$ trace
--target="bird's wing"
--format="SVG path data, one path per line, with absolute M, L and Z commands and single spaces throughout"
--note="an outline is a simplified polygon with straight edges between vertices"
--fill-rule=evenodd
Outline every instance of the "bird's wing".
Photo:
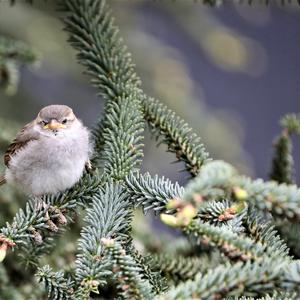
M 0 176 L 0 186 L 6 183 L 6 180 L 4 176 Z
M 38 135 L 37 133 L 33 131 L 33 126 L 35 125 L 34 121 L 31 122 L 24 126 L 18 134 L 17 136 L 9 146 L 4 156 L 4 162 L 7 167 L 9 167 L 9 163 L 12 157 L 20 150 L 30 141 L 38 139 Z

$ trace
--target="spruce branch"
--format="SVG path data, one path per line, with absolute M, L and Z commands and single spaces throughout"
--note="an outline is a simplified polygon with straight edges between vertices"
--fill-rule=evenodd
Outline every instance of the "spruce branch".
M 31 243 L 29 243 L 25 246 L 20 247 L 18 250 L 18 255 L 23 266 L 29 269 L 33 270 L 37 269 L 40 265 L 41 259 L 45 254 L 49 254 L 56 249 L 56 245 L 55 241 L 65 232 L 64 228 L 59 228 L 59 232 L 43 231 L 43 232 L 35 230 L 31 231 L 32 236 L 31 237 Z
M 198 257 L 186 257 L 179 255 L 174 256 L 169 254 L 164 253 L 160 254 L 153 255 L 153 263 L 161 270 L 163 275 L 168 279 L 172 281 L 176 284 L 180 282 L 185 281 L 189 279 L 194 279 L 195 275 L 201 272 L 201 273 L 206 271 L 208 267 L 207 262 L 204 262 L 204 260 Z
M 31 199 L 27 202 L 24 210 L 22 209 L 16 214 L 11 224 L 8 223 L 0 229 L 0 234 L 13 242 L 21 251 L 30 247 L 30 245 L 39 248 L 39 253 L 42 254 L 48 249 L 47 245 L 43 243 L 43 239 L 49 236 L 49 233 L 58 233 L 66 224 L 75 211 L 76 207 L 80 204 L 86 203 L 90 201 L 92 195 L 98 190 L 102 183 L 102 176 L 90 176 L 89 174 L 85 174 L 78 184 L 64 193 L 54 196 L 45 196 L 41 199 Z
M 5 227 L 1 228 L 1 234 L 7 238 L 12 241 L 17 245 L 26 247 L 28 243 L 32 242 L 33 235 L 32 231 L 49 230 L 49 228 L 47 225 L 47 219 L 46 215 L 47 211 L 47 207 L 37 207 L 40 205 L 34 200 L 30 200 L 26 205 L 25 211 L 21 208 L 14 218 L 12 224 L 7 223 Z
M 300 271 L 299 266 L 299 262 L 288 263 L 287 261 L 265 257 L 264 261 L 260 264 L 247 262 L 246 264 L 238 263 L 234 265 L 222 266 L 209 270 L 207 274 L 203 275 L 199 274 L 193 281 L 190 280 L 173 288 L 166 294 L 158 299 L 170 300 L 171 299 L 222 299 L 226 297 L 237 297 L 247 295 L 263 296 L 268 293 L 272 293 L 275 291 L 280 291 L 286 283 L 286 290 L 291 291 L 294 289 L 299 290 L 299 277 Z
M 76 48 L 79 49 L 79 61 L 84 63 L 93 79 L 92 80 L 99 90 L 102 96 L 106 99 L 105 116 L 94 131 L 94 135 L 97 159 L 103 162 L 105 173 L 117 180 L 124 178 L 130 170 L 134 169 L 140 164 L 142 155 L 142 144 L 143 120 L 141 110 L 140 91 L 136 88 L 139 84 L 135 74 L 132 72 L 133 67 L 129 56 L 124 55 L 125 48 L 117 35 L 117 29 L 112 25 L 110 14 L 105 6 L 98 1 L 94 1 L 94 11 L 87 3 L 81 3 L 83 6 L 88 5 L 89 9 L 85 12 L 92 18 L 96 19 L 100 22 L 94 24 L 95 28 L 86 28 L 93 33 L 94 39 L 89 42 L 95 45 L 88 51 L 85 47 L 86 43 L 80 44 L 76 44 Z M 77 33 L 74 29 L 76 21 L 71 16 L 65 20 L 67 24 L 67 29 L 72 32 L 70 40 L 78 39 Z M 67 8 L 70 13 L 74 13 L 70 5 L 72 1 L 66 2 Z M 96 10 L 97 4 L 100 11 Z M 83 18 L 89 18 L 84 14 Z M 80 24 L 81 28 L 84 24 Z
M 95 149 L 96 156 L 95 161 L 99 162 L 104 168 L 106 174 L 117 180 L 123 179 L 129 172 L 137 168 L 141 162 L 142 152 L 142 146 L 143 118 L 141 110 L 141 104 L 142 93 L 139 87 L 141 82 L 135 73 L 131 58 L 118 34 L 118 29 L 113 23 L 111 14 L 104 1 L 97 0 L 93 1 L 88 0 L 86 1 L 68 0 L 66 1 L 61 1 L 61 8 L 66 14 L 64 21 L 66 25 L 66 29 L 70 35 L 70 42 L 78 52 L 78 61 L 86 67 L 88 73 L 92 78 L 92 82 L 98 89 L 100 94 L 106 101 L 104 118 L 99 122 L 94 131 Z
M 128 193 L 129 193 L 133 202 L 136 207 L 142 207 L 146 213 L 150 209 L 157 213 L 159 213 L 166 210 L 166 206 L 168 202 L 172 199 L 182 196 L 184 189 L 180 187 L 178 183 L 173 184 L 169 179 L 165 179 L 164 177 L 160 178 L 157 175 L 152 178 L 149 173 L 143 175 L 139 173 L 131 173 L 126 177 L 125 181 Z
M 208 206 L 207 215 L 201 213 L 201 209 L 197 213 L 191 204 L 186 203 L 181 205 L 175 215 L 160 214 L 161 220 L 166 224 L 172 227 L 180 227 L 182 231 L 195 237 L 201 242 L 218 248 L 231 259 L 236 260 L 236 259 L 244 261 L 250 260 L 259 261 L 266 255 L 270 255 L 275 257 L 288 258 L 288 252 L 287 247 L 270 225 L 269 223 L 265 223 L 251 212 L 246 222 L 246 227 L 248 231 L 253 239 L 249 238 L 241 232 L 245 230 L 242 226 L 243 215 L 244 217 L 246 212 L 245 210 L 241 217 L 237 218 L 238 230 L 228 224 L 220 226 L 214 226 L 214 222 L 204 223 L 203 219 L 213 220 L 215 213 L 213 209 L 216 203 L 212 202 Z M 238 206 L 230 208 L 230 215 L 237 213 Z M 222 215 L 222 221 L 225 216 L 228 217 L 225 213 L 218 217 L 218 220 Z
M 143 123 L 142 116 L 136 96 L 133 90 L 131 95 L 127 97 L 117 97 L 114 101 L 108 100 L 106 106 L 106 119 L 103 124 L 103 142 L 104 142 L 101 160 L 103 161 L 104 169 L 104 175 L 107 180 L 114 180 L 118 181 L 124 179 L 129 172 L 135 171 L 141 162 L 142 152 L 142 146 L 141 142 L 142 138 L 140 134 L 143 130 Z M 86 289 L 87 294 L 91 291 L 96 291 L 98 286 L 104 282 L 98 281 L 97 276 L 101 276 L 105 275 L 105 270 L 101 275 L 101 267 L 105 267 L 105 265 L 95 267 L 100 273 L 96 276 L 94 267 L 90 257 L 90 252 L 95 250 L 90 248 L 90 237 L 97 243 L 96 237 L 93 237 L 94 223 L 90 223 L 90 219 L 85 219 L 87 224 L 82 230 L 82 237 L 79 243 L 79 249 L 80 253 L 77 260 L 77 270 L 84 266 L 84 270 L 80 270 L 77 277 Z M 110 218 L 109 213 L 113 214 L 111 204 L 107 201 L 103 202 L 100 208 L 98 201 L 93 200 L 92 204 L 91 211 L 96 213 L 92 218 L 96 220 L 97 228 L 102 231 L 97 237 L 110 237 L 110 234 L 117 234 L 113 228 L 106 228 L 107 224 L 102 223 L 102 217 L 106 214 L 106 218 Z M 115 201 L 120 201 L 119 205 L 115 204 L 117 210 L 119 207 L 118 215 L 119 219 L 127 220 L 127 231 L 130 227 L 132 205 L 128 201 L 125 205 L 120 191 L 114 193 L 117 198 Z M 103 195 L 100 197 L 112 197 L 107 195 Z M 120 206 L 120 203 L 123 203 L 123 210 Z M 119 230 L 118 234 L 122 234 Z M 88 285 L 92 282 L 92 286 Z M 94 251 L 99 252 L 99 250 Z
M 295 174 L 294 166 L 294 162 L 292 154 L 292 145 L 291 134 L 300 134 L 300 119 L 294 114 L 289 114 L 282 118 L 280 122 L 283 130 L 279 137 L 278 136 L 274 144 L 274 156 L 272 162 L 272 166 L 270 174 L 270 178 L 280 183 L 293 184 L 294 182 L 294 172 Z
M 148 173 L 144 174 L 136 173 L 131 173 L 126 177 L 125 182 L 128 192 L 136 207 L 143 207 L 144 211 L 152 210 L 156 213 L 166 212 L 169 213 L 175 213 L 176 209 L 181 208 L 179 207 L 185 203 L 181 200 L 184 194 L 184 188 L 177 183 L 173 183 L 168 179 L 158 177 L 157 175 L 153 177 Z M 205 202 L 201 200 L 197 199 L 198 209 L 198 215 L 202 220 L 211 222 L 212 224 L 223 225 L 227 225 L 237 232 L 241 230 L 241 221 L 246 211 L 244 206 L 238 207 L 242 205 L 235 205 L 234 203 L 227 200 L 223 200 L 216 202 L 208 201 L 210 202 Z M 204 165 L 203 170 L 206 169 Z
M 271 225 L 271 221 L 265 221 L 261 214 L 257 210 L 258 209 L 253 209 L 248 209 L 248 213 L 246 218 L 244 218 L 244 223 L 245 233 L 250 236 L 252 240 L 265 246 L 275 250 L 276 249 L 281 253 L 282 257 L 287 257 L 289 253 L 289 248 L 285 242 L 279 234 L 275 229 L 275 225 Z
M 36 274 L 38 281 L 42 283 L 45 287 L 48 292 L 48 297 L 53 300 L 61 300 L 72 299 L 73 297 L 74 290 L 73 289 L 74 284 L 75 283 L 70 280 L 65 279 L 64 276 L 63 272 L 53 272 L 50 266 L 46 265 L 41 268 L 39 268 Z
M 226 198 L 230 198 L 226 191 L 228 189 L 230 189 L 231 185 L 230 180 L 238 173 L 230 164 L 223 161 L 215 160 L 203 166 L 198 176 L 187 184 L 184 195 L 183 196 L 184 200 L 191 202 L 198 202 L 197 199 L 210 200 L 222 199 Z
M 156 262 L 154 257 L 150 254 L 145 255 L 141 255 L 137 250 L 133 249 L 131 249 L 131 255 L 134 259 L 139 268 L 142 270 L 143 278 L 147 280 L 150 284 L 152 289 L 152 293 L 156 295 L 157 295 L 166 291 L 169 287 L 167 283 L 167 281 L 165 277 L 163 277 L 160 267 Z
M 117 183 L 107 183 L 104 188 L 93 196 L 92 206 L 87 209 L 87 214 L 84 220 L 87 225 L 82 229 L 78 247 L 79 251 L 76 261 L 76 282 L 81 285 L 80 290 L 87 295 L 92 291 L 97 291 L 98 287 L 106 282 L 106 277 L 112 273 L 109 270 L 109 262 L 103 259 L 103 247 L 101 243 L 101 238 L 114 238 L 116 241 L 126 245 L 131 239 L 129 235 L 131 219 L 131 207 L 130 200 L 123 187 Z
M 300 230 L 300 224 L 298 223 L 293 223 L 286 220 L 285 220 L 281 222 L 278 222 L 276 228 L 280 234 L 280 235 L 287 245 L 290 250 L 291 255 L 298 259 L 300 258 L 300 238 L 299 234 Z
M 175 215 L 165 214 L 160 215 L 162 222 L 172 227 L 179 228 L 185 233 L 196 238 L 197 241 L 211 246 L 216 247 L 232 260 L 251 261 L 262 261 L 265 255 L 289 259 L 286 245 L 281 241 L 274 231 L 272 227 L 267 228 L 268 224 L 263 225 L 257 231 L 255 219 L 250 225 L 248 229 L 256 239 L 251 239 L 241 232 L 244 230 L 239 223 L 239 230 L 227 225 L 217 226 L 207 223 L 196 217 L 197 211 L 193 208 L 191 204 L 186 204 L 180 208 Z M 241 223 L 241 219 L 238 221 Z
M 238 231 L 232 224 L 228 225 L 216 226 L 208 223 L 204 223 L 203 219 L 195 218 L 195 213 L 188 207 L 191 205 L 186 205 L 186 207 L 181 209 L 174 215 L 161 214 L 161 220 L 166 224 L 172 227 L 177 227 L 181 228 L 183 232 L 196 238 L 198 242 L 215 247 L 216 247 L 232 260 L 253 261 L 262 261 L 265 256 L 276 257 L 289 260 L 287 246 L 279 237 L 270 224 L 264 222 L 253 214 L 250 213 L 250 215 L 246 222 L 247 233 L 253 238 L 248 237 L 243 233 L 244 229 L 241 225 L 243 217 L 239 219 L 237 217 Z M 197 216 L 201 216 L 200 212 Z
M 256 261 L 261 261 L 266 254 L 274 257 L 287 257 L 287 252 L 286 247 L 277 248 L 277 240 L 272 240 L 273 236 L 273 232 L 266 232 L 262 241 L 255 241 L 244 235 L 235 233 L 225 227 L 219 227 L 205 223 L 199 220 L 193 220 L 189 225 L 183 228 L 183 231 L 198 238 L 203 242 L 212 246 L 217 247 L 228 257 L 233 260 L 240 260 L 245 261 L 249 260 Z M 265 242 L 266 239 L 269 242 Z
M 169 151 L 175 153 L 178 160 L 185 161 L 186 169 L 195 177 L 199 172 L 201 167 L 208 161 L 209 155 L 206 150 L 200 139 L 192 130 L 185 121 L 178 116 L 171 110 L 157 100 L 148 97 L 144 102 L 144 111 L 146 120 L 148 121 L 152 129 L 152 131 L 156 136 L 158 140 L 161 136 L 162 142 L 167 144 Z
M 24 63 L 32 63 L 36 61 L 37 57 L 37 55 L 35 51 L 30 46 L 23 42 L 16 40 L 11 39 L 1 36 L 0 37 L 0 62 L 2 62 L 6 60 L 13 60 Z
M 203 220 L 208 220 L 213 224 L 231 226 L 231 230 L 237 232 L 242 231 L 241 222 L 245 211 L 243 207 L 247 203 L 251 203 L 258 207 L 262 211 L 269 210 L 278 214 L 278 200 L 282 199 L 277 196 L 288 197 L 290 191 L 290 197 L 285 206 L 284 215 L 287 215 L 287 208 L 292 206 L 292 200 L 299 206 L 298 195 L 295 199 L 294 193 L 299 193 L 298 188 L 290 186 L 278 185 L 272 182 L 252 181 L 249 180 L 244 182 L 245 178 L 238 176 L 231 178 L 231 176 L 237 174 L 229 164 L 223 164 L 223 170 L 221 161 L 215 164 L 211 163 L 206 165 L 202 170 L 205 176 L 201 179 L 201 174 L 187 188 L 191 188 L 183 195 L 187 195 L 187 202 L 191 199 L 195 202 L 195 195 L 202 196 L 203 190 L 206 197 L 215 194 L 216 189 L 218 195 L 229 196 L 234 193 L 237 198 L 242 197 L 245 204 L 243 202 L 228 206 L 228 202 L 200 202 L 198 216 Z M 153 180 L 149 174 L 143 175 L 137 174 L 137 178 L 130 174 L 126 179 L 126 184 L 131 195 L 136 205 L 141 205 L 147 209 L 152 209 L 159 212 L 166 211 L 172 212 L 170 203 L 170 199 L 181 197 L 183 190 L 178 191 L 168 180 L 160 179 L 156 176 Z M 176 216 L 166 216 L 169 218 L 165 222 L 174 226 L 180 225 Z M 275 195 L 277 200 L 272 202 L 272 207 L 268 207 L 270 194 Z M 211 175 L 212 184 L 208 184 L 208 179 Z M 211 188 L 215 193 L 208 192 Z M 240 190 L 233 189 L 238 186 Z M 210 170 L 209 165 L 212 167 Z
M 1 62 L 0 63 L 0 87 L 4 89 L 4 92 L 8 95 L 13 95 L 16 93 L 18 85 L 19 85 L 20 78 L 19 67 L 16 61 L 12 60 L 8 60 Z
M 104 143 L 101 160 L 103 161 L 104 171 L 106 175 L 116 180 L 121 180 L 132 171 L 136 170 L 141 163 L 141 159 L 143 156 L 142 148 L 143 146 L 142 142 L 143 138 L 141 134 L 143 131 L 144 122 L 142 117 L 141 108 L 138 100 L 138 96 L 133 89 L 130 96 L 117 97 L 114 101 L 108 101 L 106 107 L 106 119 L 103 125 L 103 137 Z
M 114 24 L 113 19 L 109 10 L 106 5 L 106 1 L 100 0 L 86 0 L 82 1 L 76 0 L 65 0 L 60 2 L 60 9 L 65 12 L 66 16 L 64 19 L 66 25 L 65 29 L 70 35 L 69 40 L 71 44 L 78 52 L 77 58 L 79 62 L 87 68 L 87 72 L 92 78 L 92 82 L 99 90 L 101 95 L 107 100 L 120 96 L 125 93 L 128 97 L 131 91 L 126 88 L 140 86 L 140 80 L 135 73 L 131 57 L 118 34 L 118 29 Z
M 291 154 L 292 150 L 292 143 L 290 137 L 286 134 L 288 133 L 284 133 L 275 141 L 274 146 L 275 150 L 274 153 L 274 157 L 272 161 L 272 169 L 270 175 L 270 179 L 278 182 L 279 183 L 283 183 L 290 184 L 294 183 L 294 163 L 293 158 Z
M 0 36 L 0 86 L 4 87 L 5 91 L 9 94 L 14 94 L 17 88 L 19 80 L 19 64 L 31 64 L 37 61 L 38 57 L 37 53 L 30 46 L 23 42 L 15 40 Z
M 271 212 L 275 216 L 282 216 L 286 217 L 290 219 L 300 220 L 300 190 L 297 186 L 293 185 L 279 184 L 279 185 L 272 181 L 268 182 L 265 182 L 261 179 L 252 180 L 244 176 L 240 176 L 232 179 L 232 187 L 238 187 L 246 192 L 247 196 L 245 197 L 248 202 L 253 204 L 261 211 L 267 211 Z
M 240 204 L 236 204 L 233 202 L 226 199 L 225 200 L 204 202 L 199 205 L 198 213 L 198 217 L 202 220 L 211 224 L 218 226 L 225 226 L 229 228 L 235 232 L 240 232 L 244 230 L 242 225 L 242 221 L 248 211 L 247 207 L 244 203 Z
M 238 201 L 245 201 L 254 205 L 261 211 L 269 211 L 275 216 L 284 216 L 290 219 L 300 220 L 300 189 L 294 185 L 278 184 L 273 181 L 266 182 L 261 179 L 253 180 L 245 176 L 238 175 L 234 168 L 227 163 L 220 161 L 213 161 L 204 166 L 199 175 L 187 185 L 183 197 L 184 201 L 197 202 L 197 199 L 202 198 L 205 200 L 228 199 L 234 198 Z
M 280 123 L 283 128 L 287 130 L 289 135 L 294 134 L 300 134 L 300 121 L 299 116 L 298 116 L 295 114 L 286 114 L 280 121 Z
M 119 291 L 120 296 L 124 299 L 134 299 L 138 300 L 147 299 L 152 300 L 154 296 L 151 291 L 151 285 L 147 280 L 143 279 L 142 270 L 137 264 L 133 258 L 122 248 L 120 244 L 116 242 L 112 239 L 102 238 L 101 241 L 105 248 L 106 249 L 105 254 L 109 260 L 112 264 L 112 269 Z

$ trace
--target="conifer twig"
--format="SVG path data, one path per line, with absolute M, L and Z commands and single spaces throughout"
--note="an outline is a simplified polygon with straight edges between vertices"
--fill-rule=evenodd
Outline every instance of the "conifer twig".
M 185 121 L 178 116 L 171 110 L 157 100 L 148 97 L 144 102 L 144 108 L 145 116 L 157 138 L 162 140 L 162 142 L 166 143 L 170 152 L 175 152 L 177 159 L 185 162 L 186 168 L 194 177 L 199 173 L 200 169 L 209 159 L 209 155 L 200 139 L 192 130 Z
M 284 117 L 280 122 L 283 128 L 282 132 L 276 140 L 274 144 L 275 151 L 274 152 L 274 156 L 272 162 L 272 167 L 270 175 L 271 179 L 276 181 L 279 183 L 294 184 L 294 174 L 295 172 L 294 167 L 294 163 L 292 155 L 292 145 L 291 134 L 300 134 L 300 119 L 294 114 L 289 114 Z
M 107 183 L 103 190 L 93 195 L 93 201 L 91 207 L 87 210 L 87 214 L 84 220 L 86 225 L 81 232 L 81 237 L 79 241 L 79 253 L 76 260 L 76 280 L 79 285 L 83 295 L 87 295 L 92 291 L 97 291 L 98 287 L 106 282 L 106 277 L 111 274 L 109 268 L 109 262 L 103 259 L 103 247 L 101 243 L 101 238 L 112 238 L 121 243 L 126 245 L 130 240 L 129 232 L 131 227 L 131 210 L 130 201 L 123 187 L 117 183 Z
M 158 298 L 162 300 L 179 299 L 223 299 L 230 296 L 237 297 L 244 295 L 249 295 L 262 296 L 268 293 L 272 293 L 275 291 L 280 291 L 284 286 L 287 291 L 295 289 L 299 292 L 300 272 L 299 262 L 289 262 L 265 258 L 262 264 L 254 263 L 248 263 L 244 264 L 238 263 L 234 265 L 222 266 L 212 269 L 205 275 L 198 274 L 194 280 L 183 283 L 173 288 L 167 293 Z
M 39 282 L 43 283 L 45 287 L 48 292 L 48 297 L 53 300 L 59 300 L 72 299 L 73 297 L 74 290 L 73 289 L 74 282 L 70 280 L 65 279 L 63 275 L 63 272 L 53 272 L 51 268 L 47 265 L 40 268 L 39 268 L 36 274 L 37 279 L 38 278 Z
M 281 248 L 277 248 L 277 243 L 276 239 L 272 240 L 273 234 L 266 236 L 262 242 L 253 240 L 247 237 L 240 234 L 238 235 L 230 231 L 225 227 L 218 227 L 202 222 L 198 220 L 194 220 L 187 226 L 182 230 L 185 232 L 194 236 L 199 237 L 201 241 L 210 245 L 218 247 L 221 251 L 231 259 L 236 260 L 248 261 L 247 260 L 259 261 L 263 258 L 265 254 L 270 255 L 274 257 L 280 257 L 282 258 L 287 256 L 287 251 L 285 246 Z M 265 244 L 264 240 L 269 241 Z
M 120 245 L 120 244 L 111 239 L 103 238 L 101 241 L 104 246 L 106 250 L 106 254 L 112 264 L 112 268 L 117 285 L 119 289 L 119 292 L 123 299 L 138 300 L 152 300 L 154 296 L 151 291 L 151 286 L 147 280 L 143 279 L 142 270 L 136 263 L 134 259 L 129 255 L 126 252 Z
M 182 197 L 184 189 L 180 187 L 178 183 L 173 184 L 169 179 L 165 179 L 164 177 L 160 178 L 156 175 L 153 179 L 149 173 L 144 174 L 136 173 L 130 173 L 125 180 L 128 193 L 130 193 L 132 201 L 136 207 L 143 207 L 144 211 L 152 210 L 157 213 L 161 212 L 166 210 L 166 206 L 169 201 L 175 198 Z
M 31 64 L 37 61 L 38 57 L 37 53 L 30 46 L 23 42 L 15 40 L 0 36 L 0 86 L 3 86 L 5 90 L 8 94 L 14 94 L 17 88 L 19 80 L 19 64 Z
M 78 184 L 66 192 L 55 196 L 45 196 L 42 200 L 45 205 L 41 205 L 41 200 L 32 199 L 27 202 L 24 210 L 21 208 L 14 218 L 11 224 L 8 223 L 3 227 L 0 230 L 1 235 L 12 241 L 16 246 L 20 246 L 21 250 L 29 247 L 29 245 L 33 244 L 37 247 L 41 248 L 39 252 L 43 253 L 42 247 L 46 246 L 42 241 L 43 235 L 47 236 L 49 232 L 56 233 L 60 227 L 64 226 L 67 220 L 74 212 L 78 205 L 88 202 L 93 194 L 97 191 L 102 184 L 102 176 L 92 176 L 85 174 Z M 42 242 L 37 242 L 37 233 L 39 236 L 39 240 Z M 64 221 L 60 220 L 59 217 L 64 219 Z M 45 247 L 46 252 L 47 247 Z
M 177 283 L 191 279 L 193 279 L 199 273 L 206 272 L 208 265 L 202 262 L 205 261 L 198 257 L 186 257 L 177 255 L 177 256 L 172 255 L 164 253 L 165 254 L 158 254 L 154 255 L 153 259 L 155 263 L 161 270 L 164 276 L 173 281 Z

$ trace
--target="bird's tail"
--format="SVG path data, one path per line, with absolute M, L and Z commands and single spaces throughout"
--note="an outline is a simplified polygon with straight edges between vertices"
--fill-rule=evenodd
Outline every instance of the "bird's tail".
M 6 183 L 6 180 L 4 176 L 0 176 L 0 186 Z

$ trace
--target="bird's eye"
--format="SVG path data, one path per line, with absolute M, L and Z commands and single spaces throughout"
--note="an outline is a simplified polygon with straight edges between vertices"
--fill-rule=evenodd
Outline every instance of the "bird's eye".
M 62 122 L 62 124 L 66 124 L 68 120 L 66 119 L 65 118 Z
M 43 120 L 42 122 L 41 120 L 41 124 L 44 126 L 45 126 L 49 123 Z

